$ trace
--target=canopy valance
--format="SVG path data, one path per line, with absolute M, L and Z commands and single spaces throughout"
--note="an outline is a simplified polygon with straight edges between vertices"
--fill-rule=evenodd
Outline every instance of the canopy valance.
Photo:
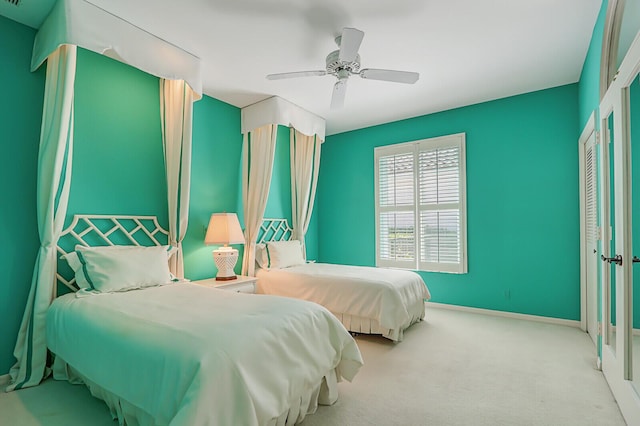
M 305 135 L 312 136 L 316 135 L 323 142 L 325 138 L 325 131 L 326 123 L 324 119 L 296 105 L 277 96 L 274 96 L 241 109 L 241 132 L 245 134 L 263 126 L 272 124 L 285 126 L 294 128 Z
M 63 44 L 75 45 L 107 56 L 130 65 L 152 75 L 169 80 L 185 80 L 196 95 L 196 100 L 202 97 L 201 67 L 199 58 L 84 0 L 58 0 L 51 12 L 42 25 L 36 36 L 31 64 L 32 71 L 40 67 L 51 53 Z

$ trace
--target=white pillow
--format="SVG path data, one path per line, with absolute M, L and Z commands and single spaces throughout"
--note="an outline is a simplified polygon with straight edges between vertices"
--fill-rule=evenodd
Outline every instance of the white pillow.
M 75 271 L 81 271 L 82 265 L 78 257 L 77 253 L 74 251 L 61 256 L 62 259 L 65 259 L 75 274 L 75 278 L 76 284 L 80 289 L 89 289 L 91 288 L 85 277 L 83 273 L 79 273 Z
M 168 257 L 174 253 L 172 246 L 156 246 L 148 247 L 126 246 L 86 247 L 77 245 L 74 252 L 64 256 L 75 273 L 78 287 L 103 292 L 120 291 L 165 284 L 171 282 L 172 278 L 168 266 Z
M 266 244 L 262 243 L 257 243 L 256 246 L 255 258 L 258 266 L 264 269 L 268 269 L 268 256 L 266 248 Z
M 268 242 L 266 246 L 266 249 L 268 257 L 268 268 L 286 268 L 292 266 L 304 264 L 305 262 L 300 241 L 296 240 L 292 240 L 290 241 Z

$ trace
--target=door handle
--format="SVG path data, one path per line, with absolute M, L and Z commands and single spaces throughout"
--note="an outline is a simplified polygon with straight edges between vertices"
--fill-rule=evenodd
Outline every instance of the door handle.
M 638 263 L 640 262 L 640 258 L 639 258 L 636 256 L 634 256 L 632 260 L 632 263 Z
M 613 257 L 608 258 L 603 255 L 601 255 L 601 260 L 610 263 L 614 263 L 620 266 L 622 265 L 622 256 L 620 255 L 616 255 Z

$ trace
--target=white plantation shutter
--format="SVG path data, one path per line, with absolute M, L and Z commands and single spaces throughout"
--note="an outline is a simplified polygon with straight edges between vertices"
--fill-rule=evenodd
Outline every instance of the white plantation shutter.
M 411 267 L 415 264 L 416 252 L 415 206 L 414 187 L 415 165 L 413 152 L 405 152 L 381 157 L 377 163 L 379 211 L 378 216 L 379 241 L 378 248 L 379 257 L 386 266 L 396 266 Z
M 464 152 L 465 134 L 459 134 L 377 148 L 375 153 L 376 169 L 376 201 L 377 265 L 409 268 L 422 270 L 463 273 L 467 271 L 466 250 L 465 162 Z
M 445 270 L 451 272 L 460 272 L 458 266 L 462 264 L 461 205 L 461 154 L 462 148 L 457 144 L 453 146 L 447 139 L 444 144 L 434 143 L 431 139 L 418 143 L 418 176 L 420 223 L 421 236 L 420 247 L 419 269 L 430 270 Z

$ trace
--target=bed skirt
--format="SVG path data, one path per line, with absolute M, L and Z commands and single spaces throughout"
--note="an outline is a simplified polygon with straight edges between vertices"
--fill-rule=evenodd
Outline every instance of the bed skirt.
M 409 307 L 409 321 L 392 328 L 388 328 L 381 326 L 377 319 L 362 317 L 345 313 L 338 313 L 332 312 L 342 323 L 348 331 L 355 333 L 380 335 L 395 342 L 399 342 L 403 340 L 404 330 L 416 323 L 424 319 L 425 313 L 425 306 L 424 301 L 420 301 Z
M 59 357 L 55 355 L 53 369 L 53 378 L 57 380 L 66 380 L 73 384 L 85 384 L 93 396 L 104 401 L 109 408 L 112 418 L 118 421 L 120 426 L 153 426 L 157 424 L 154 419 L 149 413 L 108 391 L 85 377 Z M 338 394 L 337 377 L 335 369 L 331 369 L 314 388 L 307 390 L 290 402 L 289 408 L 279 416 L 257 424 L 268 426 L 288 426 L 302 422 L 307 415 L 315 413 L 319 405 L 332 405 L 338 400 Z

